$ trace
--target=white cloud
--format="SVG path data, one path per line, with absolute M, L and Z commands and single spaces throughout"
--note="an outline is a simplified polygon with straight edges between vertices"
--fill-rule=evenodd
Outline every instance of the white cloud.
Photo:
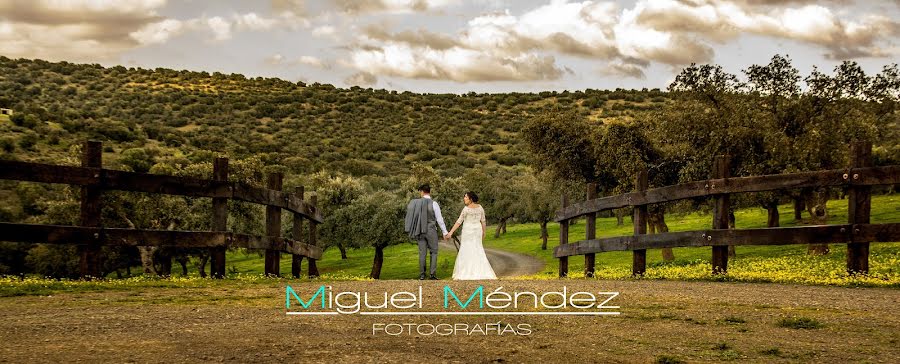
M 750 1 L 698 0 L 691 2 L 671 0 L 642 0 L 637 3 L 634 9 L 633 20 L 636 24 L 670 34 L 680 34 L 691 33 L 698 37 L 718 41 L 732 40 L 743 33 L 747 33 L 797 41 L 823 47 L 827 50 L 826 56 L 838 59 L 872 56 L 884 56 L 890 54 L 887 50 L 900 29 L 897 22 L 885 16 L 877 14 L 864 15 L 858 19 L 843 19 L 832 9 L 810 1 L 795 0 L 789 3 L 759 0 Z
M 414 47 L 400 43 L 391 43 L 381 47 L 370 47 L 353 51 L 349 65 L 359 70 L 373 74 L 416 79 L 426 79 L 449 80 L 460 82 L 485 81 L 506 81 L 551 80 L 560 78 L 563 71 L 557 67 L 553 56 L 530 54 L 523 54 L 512 57 L 506 57 L 470 49 L 458 47 L 441 50 Z
M 179 34 L 184 30 L 184 26 L 182 22 L 174 19 L 167 19 L 158 22 L 147 24 L 144 27 L 129 34 L 130 36 L 141 44 L 155 44 L 164 43 L 170 39 L 170 38 Z
M 270 30 L 279 24 L 276 19 L 262 17 L 252 12 L 244 14 L 239 14 L 234 16 L 236 27 L 249 30 L 258 31 Z
M 714 61 L 714 45 L 734 40 L 745 33 L 795 41 L 826 49 L 826 57 L 838 59 L 891 55 L 897 49 L 892 45 L 900 28 L 894 20 L 878 14 L 862 15 L 854 19 L 845 19 L 859 14 L 834 10 L 810 0 L 639 0 L 622 10 L 614 1 L 581 1 L 552 0 L 516 15 L 507 10 L 480 15 L 472 18 L 454 34 L 435 33 L 426 29 L 391 31 L 384 25 L 370 25 L 364 28 L 351 48 L 350 67 L 375 74 L 409 78 L 443 79 L 461 82 L 500 80 L 544 80 L 560 78 L 566 67 L 555 65 L 555 54 L 605 61 L 601 74 L 643 78 L 645 69 L 652 63 L 680 66 Z
M 81 0 L 65 1 L 43 0 L 31 1 L 0 1 L 0 54 L 11 57 L 39 58 L 51 60 L 92 61 L 113 59 L 122 52 L 140 45 L 137 41 L 130 34 L 152 23 L 163 20 L 156 12 L 166 3 L 162 0 L 150 0 L 125 2 Z
M 284 63 L 284 57 L 280 54 L 275 54 L 265 59 L 266 63 L 270 64 L 271 65 L 280 65 Z
M 311 66 L 318 68 L 328 68 L 328 66 L 320 59 L 316 57 L 312 56 L 302 56 L 296 61 L 300 64 Z
M 205 24 L 213 34 L 213 39 L 217 41 L 221 41 L 231 39 L 232 35 L 231 31 L 232 27 L 232 24 L 221 17 L 218 16 L 210 18 L 204 20 Z
M 320 37 L 333 36 L 336 32 L 336 31 L 335 27 L 328 25 L 324 25 L 326 26 L 320 26 L 313 29 L 312 34 L 315 36 Z

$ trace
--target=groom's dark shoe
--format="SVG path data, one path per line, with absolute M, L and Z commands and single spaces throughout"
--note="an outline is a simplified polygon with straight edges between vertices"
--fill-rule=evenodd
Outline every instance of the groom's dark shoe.
M 430 275 L 430 279 L 433 280 L 437 280 L 438 278 L 434 275 Z
M 423 272 L 421 275 L 420 273 L 419 280 L 425 280 L 425 275 Z

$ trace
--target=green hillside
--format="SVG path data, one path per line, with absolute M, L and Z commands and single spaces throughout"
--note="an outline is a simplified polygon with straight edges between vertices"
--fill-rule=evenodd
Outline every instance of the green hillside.
M 71 145 L 90 139 L 105 141 L 105 161 L 115 168 L 119 153 L 132 148 L 146 148 L 154 159 L 184 156 L 196 161 L 210 158 L 209 152 L 237 158 L 260 156 L 265 164 L 289 173 L 311 173 L 324 169 L 356 175 L 389 176 L 418 162 L 429 165 L 446 175 L 460 174 L 461 168 L 494 165 L 511 166 L 524 163 L 524 144 L 517 135 L 524 118 L 549 107 L 576 111 L 594 120 L 630 119 L 643 110 L 654 108 L 667 100 L 665 93 L 656 90 L 630 91 L 625 90 L 494 94 L 424 94 L 359 88 L 341 89 L 331 85 L 295 83 L 275 78 L 248 78 L 242 75 L 214 73 L 72 64 L 0 57 L 0 107 L 15 109 L 20 121 L 0 125 L 3 158 L 60 162 Z

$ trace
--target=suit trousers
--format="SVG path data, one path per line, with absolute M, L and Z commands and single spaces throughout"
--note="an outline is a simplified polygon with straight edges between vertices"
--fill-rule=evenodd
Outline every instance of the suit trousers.
M 426 268 L 426 253 L 430 253 L 430 274 L 435 276 L 436 272 L 438 248 L 438 235 L 435 228 L 429 224 L 429 228 L 427 233 L 419 235 L 417 239 L 419 254 L 419 260 L 420 274 L 425 274 Z

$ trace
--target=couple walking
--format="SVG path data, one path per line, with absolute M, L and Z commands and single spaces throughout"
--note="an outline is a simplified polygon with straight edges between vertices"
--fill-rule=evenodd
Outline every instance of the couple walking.
M 459 251 L 456 260 L 452 277 L 455 280 L 495 279 L 497 278 L 486 256 L 482 242 L 485 235 L 486 222 L 484 209 L 478 203 L 478 196 L 473 192 L 468 192 L 462 197 L 465 204 L 454 226 L 448 232 L 442 216 L 439 204 L 431 198 L 431 190 L 429 185 L 425 184 L 418 188 L 421 198 L 411 200 L 407 207 L 405 222 L 405 231 L 418 243 L 419 255 L 420 280 L 425 279 L 426 265 L 426 253 L 430 253 L 430 279 L 437 279 L 436 274 L 438 247 L 438 226 L 441 230 L 443 240 L 450 239 L 459 227 L 462 226 Z

